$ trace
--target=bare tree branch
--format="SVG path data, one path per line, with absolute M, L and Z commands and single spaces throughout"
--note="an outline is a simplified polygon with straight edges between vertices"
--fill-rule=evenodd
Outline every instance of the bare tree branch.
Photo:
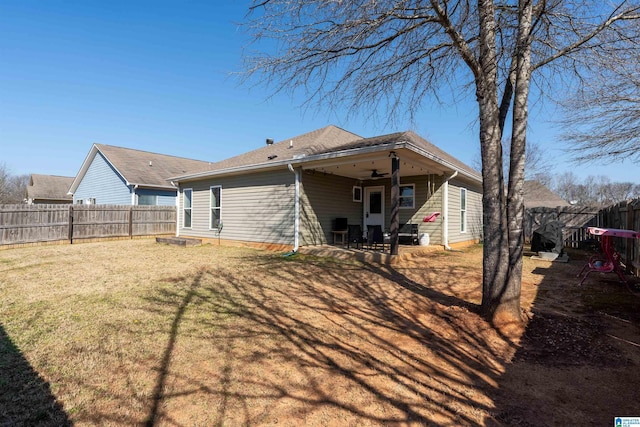
M 594 161 L 609 162 L 625 159 L 635 162 L 640 162 L 640 76 L 637 71 L 640 67 L 640 57 L 632 52 L 616 51 L 593 59 L 600 64 L 600 68 L 592 73 L 580 92 L 575 94 L 562 104 L 566 113 L 563 122 L 565 129 L 561 138 L 570 145 L 569 151 L 578 163 Z
M 263 43 L 272 54 L 260 53 L 245 56 L 245 81 L 255 78 L 275 91 L 303 91 L 306 106 L 313 105 L 324 110 L 346 105 L 352 114 L 369 114 L 371 118 L 383 118 L 388 124 L 401 117 L 415 120 L 425 103 L 438 101 L 442 93 L 467 94 L 473 89 L 477 103 L 483 179 L 484 252 L 483 269 L 483 307 L 495 321 L 502 314 L 514 321 L 519 317 L 519 239 L 508 241 L 520 232 L 521 187 L 526 173 L 526 139 L 529 99 L 560 98 L 571 89 L 590 84 L 590 78 L 601 68 L 602 60 L 593 63 L 593 58 L 606 58 L 612 55 L 638 54 L 640 0 L 620 0 L 612 4 L 598 1 L 565 0 L 383 0 L 255 0 L 247 27 L 256 43 Z M 504 188 L 501 140 L 510 111 L 513 115 L 508 202 Z M 614 104 L 602 104 L 596 112 L 605 120 L 609 119 L 604 109 Z M 634 100 L 634 93 L 624 92 L 624 98 Z M 623 119 L 617 119 L 616 126 L 626 125 Z

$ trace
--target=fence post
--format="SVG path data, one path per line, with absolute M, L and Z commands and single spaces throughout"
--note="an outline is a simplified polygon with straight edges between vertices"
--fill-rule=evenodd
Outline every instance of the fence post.
M 133 210 L 134 206 L 132 204 L 129 209 L 129 236 L 131 240 L 133 235 L 132 229 L 133 227 Z
M 626 205 L 627 210 L 626 214 L 625 223 L 624 229 L 633 230 L 633 207 L 631 202 L 627 200 Z M 635 243 L 635 239 L 624 239 L 626 247 L 626 263 L 630 266 L 633 260 L 633 251 Z
M 68 239 L 71 245 L 72 243 L 73 245 L 73 205 L 69 205 L 68 222 Z

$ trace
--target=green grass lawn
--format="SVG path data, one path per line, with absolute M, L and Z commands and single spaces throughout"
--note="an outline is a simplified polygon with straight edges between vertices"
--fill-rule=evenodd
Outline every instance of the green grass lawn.
M 160 245 L 149 239 L 72 245 L 42 246 L 0 251 L 0 426 L 111 425 L 377 425 L 489 425 L 494 416 L 524 402 L 493 398 L 507 384 L 502 382 L 518 345 L 491 328 L 476 312 L 481 286 L 481 247 L 473 247 L 460 252 L 434 252 L 396 267 L 298 255 L 289 258 L 273 252 L 210 245 L 186 248 Z M 555 309 L 553 297 L 568 289 L 575 293 L 580 289 L 549 279 L 547 266 L 525 261 L 524 305 L 533 302 L 540 287 L 547 294 L 539 303 Z M 574 266 L 556 266 L 558 277 L 575 281 Z M 576 409 L 582 400 L 561 403 Z M 529 365 L 511 374 L 529 372 Z M 539 394 L 554 397 L 554 389 Z

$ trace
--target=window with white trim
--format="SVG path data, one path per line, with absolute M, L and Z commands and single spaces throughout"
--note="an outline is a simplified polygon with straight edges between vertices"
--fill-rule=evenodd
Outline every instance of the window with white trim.
M 139 194 L 138 197 L 138 205 L 148 205 L 153 206 L 157 205 L 158 196 L 153 194 Z
M 221 186 L 210 186 L 210 229 L 218 229 L 220 225 L 221 221 Z
M 193 193 L 192 189 L 183 189 L 183 228 L 191 228 L 192 224 L 192 199 Z
M 399 205 L 400 209 L 413 209 L 415 205 L 415 184 L 408 184 L 406 185 L 400 185 Z
M 460 232 L 464 234 L 467 230 L 467 189 L 463 188 L 460 188 Z
M 360 186 L 353 186 L 352 189 L 352 200 L 355 202 L 362 202 L 362 187 Z

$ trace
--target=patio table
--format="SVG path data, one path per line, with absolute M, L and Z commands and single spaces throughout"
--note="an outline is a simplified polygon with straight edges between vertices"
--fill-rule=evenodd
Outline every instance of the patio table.
M 628 238 L 635 239 L 640 239 L 640 233 L 633 230 L 616 229 L 610 228 L 588 227 L 587 232 L 592 235 L 601 237 L 601 253 L 591 257 L 588 263 L 586 264 L 578 275 L 578 277 L 585 273 L 580 282 L 581 286 L 591 272 L 600 272 L 604 273 L 611 272 L 615 272 L 623 283 L 627 283 L 620 264 L 621 255 L 615 249 L 612 241 L 612 237 Z

